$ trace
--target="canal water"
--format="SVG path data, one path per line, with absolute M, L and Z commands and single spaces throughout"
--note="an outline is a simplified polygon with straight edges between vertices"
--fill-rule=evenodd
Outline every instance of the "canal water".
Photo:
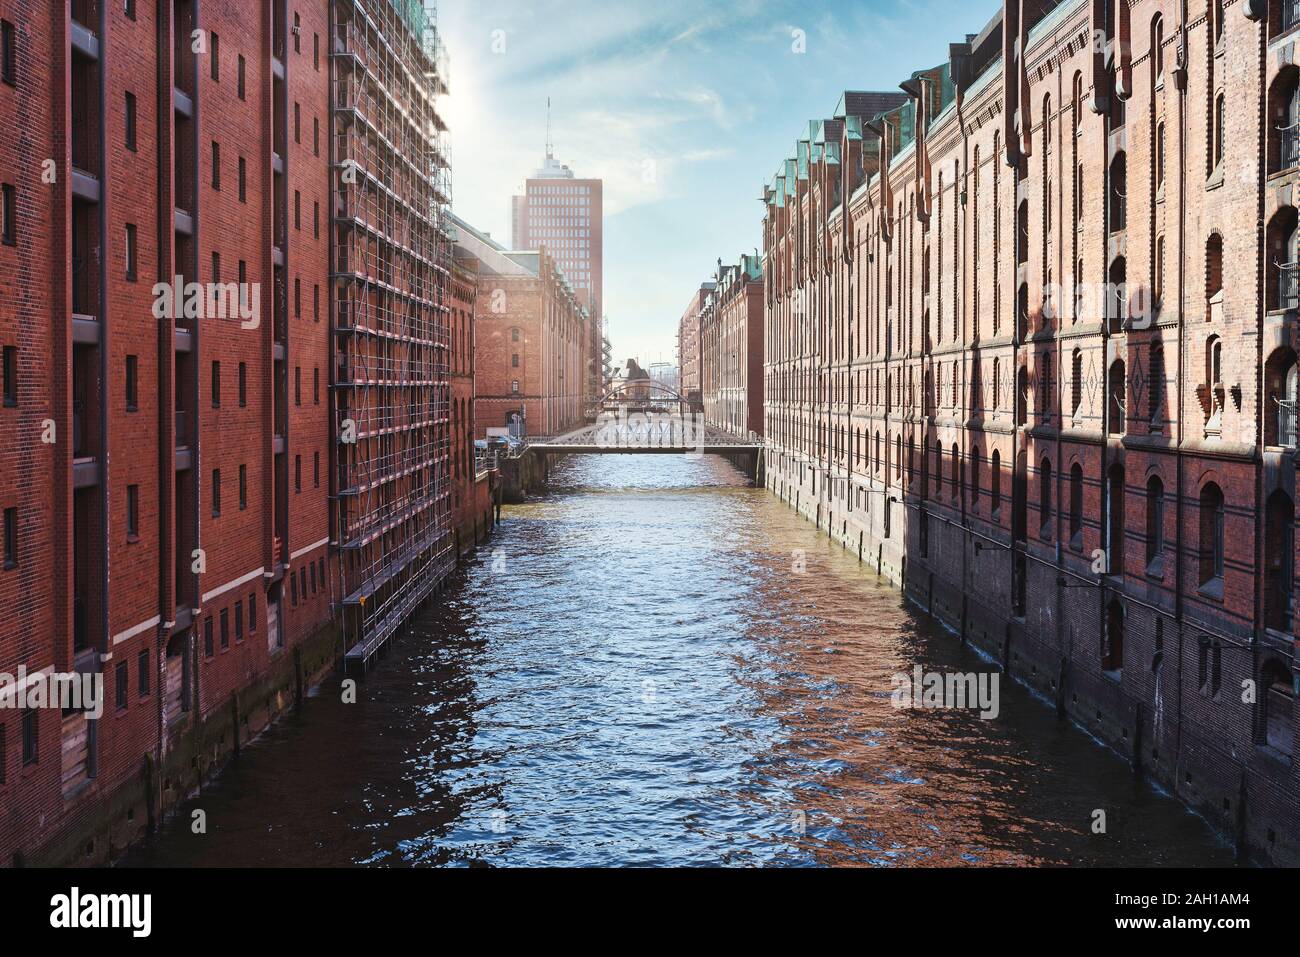
M 344 704 L 338 679 L 319 689 L 299 712 L 276 724 L 125 864 L 141 866 L 454 865 L 864 865 L 868 866 L 1109 865 L 1231 865 L 1234 856 L 1201 819 L 1134 778 L 1125 760 L 1073 727 L 1060 724 L 1051 706 L 1010 682 L 1000 687 L 998 717 L 987 721 L 970 709 L 898 709 L 891 700 L 897 673 L 992 673 L 995 667 L 904 603 L 896 591 L 765 490 L 747 488 L 743 477 L 723 460 L 649 455 L 568 458 L 554 470 L 549 495 L 506 510 L 496 535 L 463 570 L 436 609 L 420 617 L 357 688 L 357 702 Z M 190 830 L 195 808 L 206 813 L 206 834 Z M 1106 833 L 1093 833 L 1102 812 Z

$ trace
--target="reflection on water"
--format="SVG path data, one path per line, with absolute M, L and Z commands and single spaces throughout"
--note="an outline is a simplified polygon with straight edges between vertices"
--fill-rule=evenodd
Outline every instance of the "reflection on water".
M 820 864 L 905 865 L 1227 865 L 1233 857 L 1198 818 L 1134 780 L 1126 762 L 1055 719 L 1055 712 L 1020 687 L 1003 685 L 999 719 L 986 722 L 970 711 L 899 711 L 890 705 L 891 676 L 920 664 L 930 671 L 990 672 L 992 666 L 902 603 L 899 594 L 765 491 L 750 489 L 724 460 L 599 455 L 567 460 L 554 470 L 550 496 L 507 511 L 495 538 L 464 571 L 439 608 L 418 620 L 360 687 L 360 702 L 342 705 L 336 681 L 249 748 L 193 805 L 207 811 L 208 834 L 190 834 L 188 810 L 127 862 L 141 865 L 395 865 L 488 863 L 493 865 Z M 1107 811 L 1108 834 L 1091 833 L 1094 810 Z

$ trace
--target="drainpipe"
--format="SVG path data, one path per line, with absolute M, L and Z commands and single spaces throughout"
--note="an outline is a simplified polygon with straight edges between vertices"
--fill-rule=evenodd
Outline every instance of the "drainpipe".
M 1179 214 L 1178 299 L 1178 364 L 1177 380 L 1180 385 L 1185 382 L 1186 355 L 1186 251 L 1187 231 L 1186 208 L 1187 186 L 1187 95 L 1186 38 L 1187 0 L 1181 0 L 1179 10 L 1180 55 L 1181 63 L 1174 71 L 1173 78 L 1179 93 L 1177 109 L 1178 113 Z M 1185 535 L 1184 508 L 1184 462 L 1183 445 L 1185 440 L 1186 390 L 1180 388 L 1178 394 L 1179 412 L 1177 417 L 1175 458 L 1177 491 L 1175 499 L 1177 529 L 1175 575 L 1175 620 L 1178 632 L 1178 689 L 1176 699 L 1177 718 L 1174 769 L 1174 789 L 1178 790 L 1178 774 L 1181 763 L 1183 730 L 1183 708 L 1185 632 L 1183 627 L 1184 609 L 1184 569 L 1183 548 Z

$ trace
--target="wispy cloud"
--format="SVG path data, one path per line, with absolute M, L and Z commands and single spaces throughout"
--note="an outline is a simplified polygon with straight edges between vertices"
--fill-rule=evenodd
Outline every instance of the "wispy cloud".
M 947 45 L 994 13 L 966 0 L 737 0 L 723 4 L 702 0 L 443 0 L 439 13 L 452 64 L 451 116 L 457 212 L 500 237 L 509 236 L 509 198 L 542 160 L 546 135 L 546 101 L 552 99 L 552 134 L 557 157 L 581 175 L 603 178 L 606 198 L 605 303 L 619 355 L 670 356 L 677 321 L 693 286 L 712 272 L 718 256 L 731 260 L 760 241 L 758 192 L 809 118 L 829 113 L 844 88 L 894 89 L 902 78 L 947 56 Z M 807 53 L 794 52 L 792 31 L 803 30 Z M 936 24 L 959 24 L 959 30 L 936 29 Z

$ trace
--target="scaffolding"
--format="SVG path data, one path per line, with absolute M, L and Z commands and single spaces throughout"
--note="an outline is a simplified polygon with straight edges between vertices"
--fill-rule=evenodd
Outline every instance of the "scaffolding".
M 333 482 L 334 528 L 343 598 L 342 614 L 348 663 L 364 666 L 455 566 L 450 470 L 449 296 L 451 247 L 446 219 L 451 196 L 445 125 L 437 110 L 437 97 L 446 92 L 446 63 L 438 33 L 433 0 L 335 0 L 335 31 L 331 51 L 332 143 L 332 283 L 335 354 L 332 382 L 337 441 Z

